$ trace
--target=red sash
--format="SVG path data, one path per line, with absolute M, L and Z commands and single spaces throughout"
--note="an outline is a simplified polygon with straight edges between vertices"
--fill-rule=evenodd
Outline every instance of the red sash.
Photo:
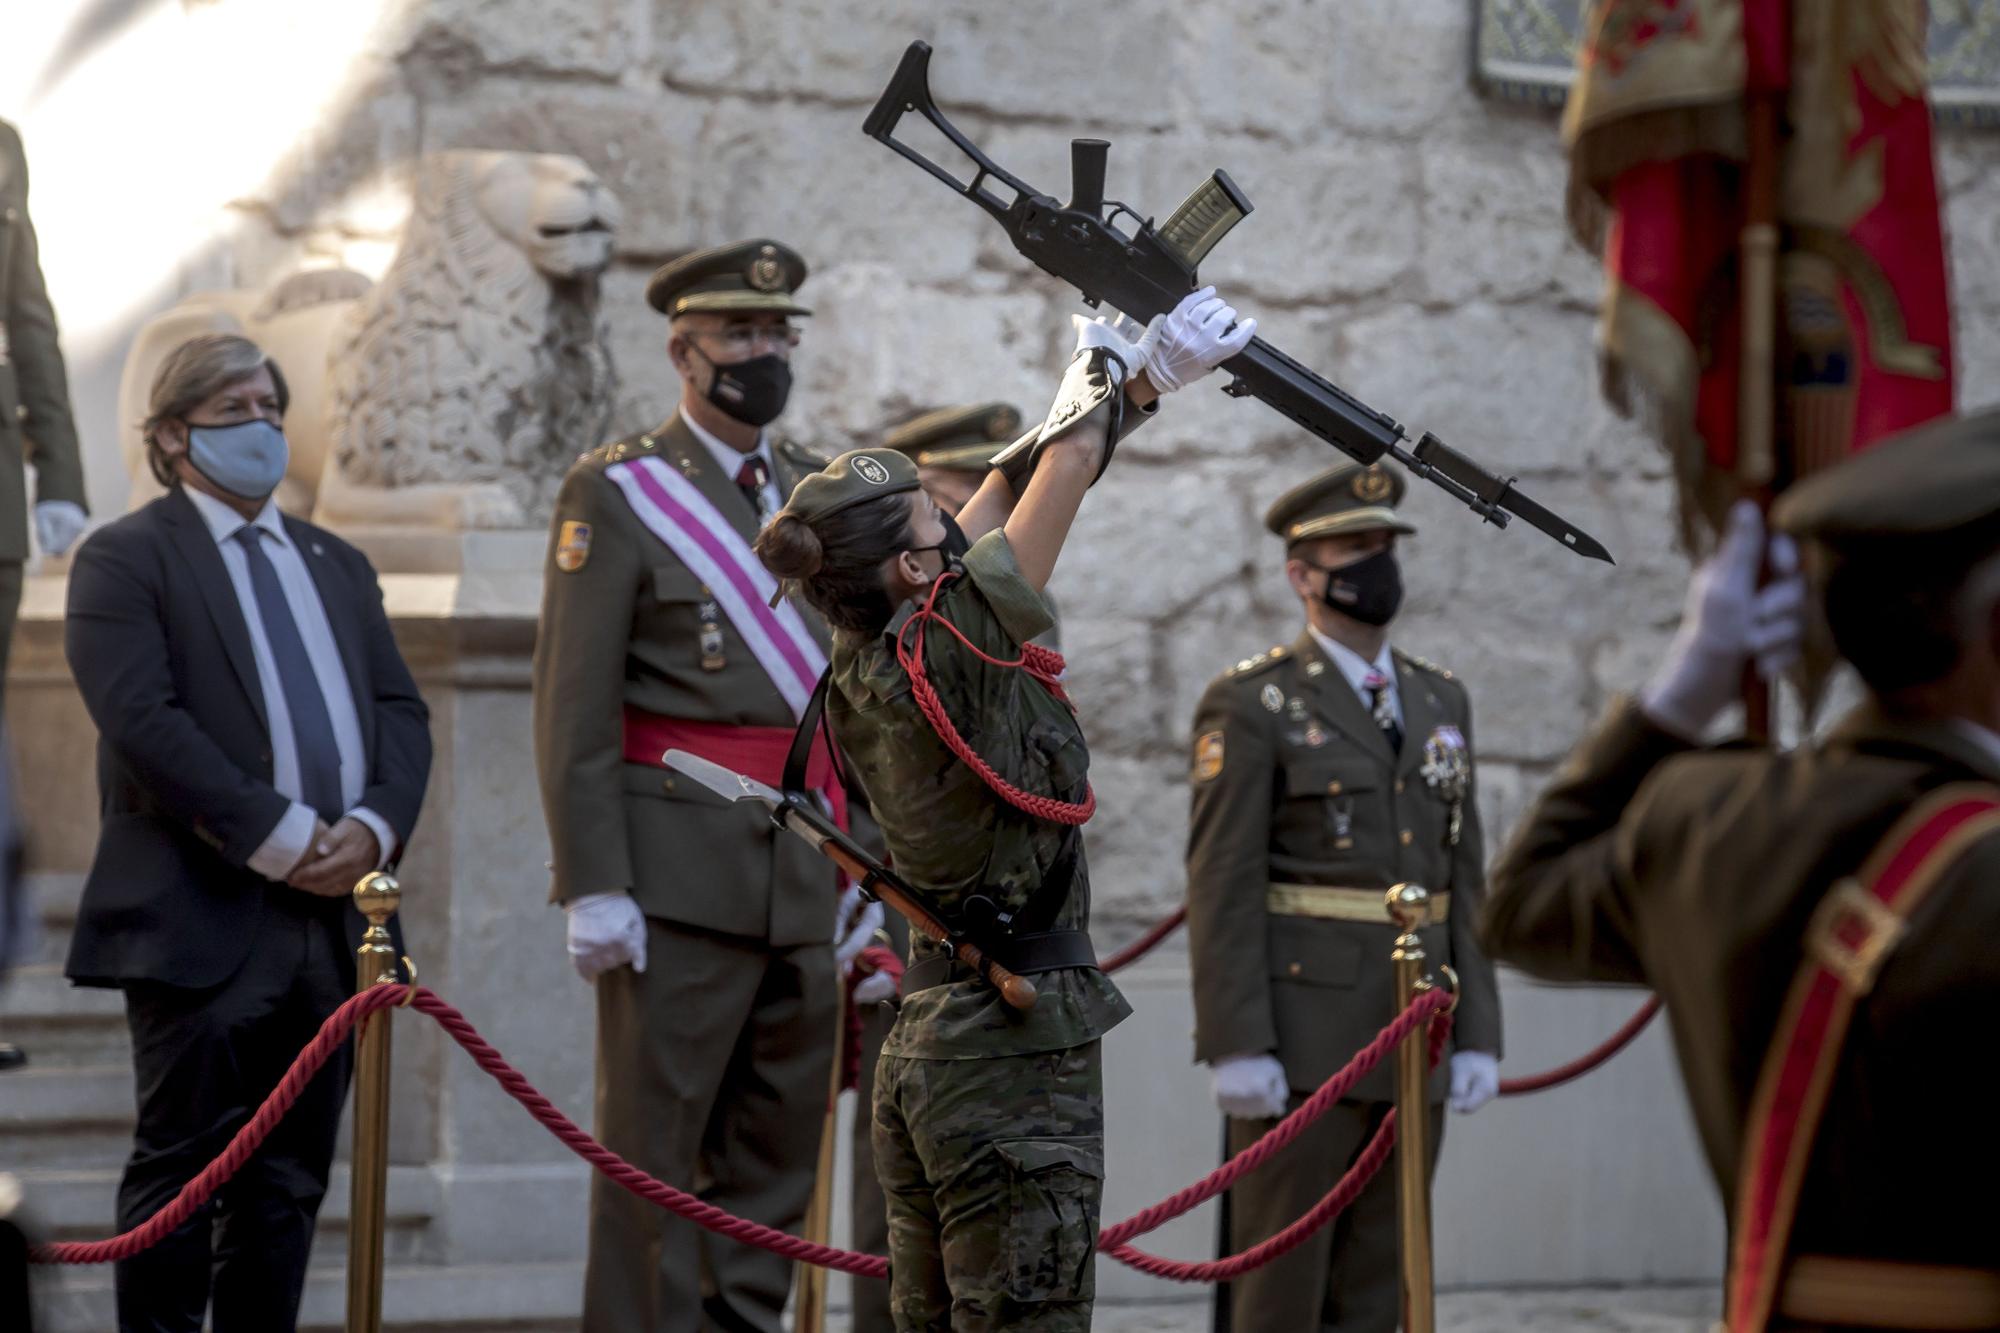
M 1854 1006 L 1870 991 L 1881 966 L 1900 941 L 1908 919 L 1959 854 L 1978 839 L 2000 828 L 2000 788 L 1973 783 L 1940 788 L 1911 809 L 1879 844 L 1857 878 L 1839 881 L 1817 908 L 1808 929 L 1805 954 L 1765 1057 L 1749 1115 L 1732 1221 L 1733 1232 L 1726 1327 L 1732 1333 L 1763 1333 L 1785 1271 L 1789 1237 L 1810 1156 Z
M 624 710 L 623 757 L 627 762 L 663 768 L 662 757 L 668 749 L 682 749 L 775 788 L 782 786 L 783 772 L 794 734 L 792 728 L 748 726 L 691 721 L 654 714 L 627 705 Z M 838 827 L 849 830 L 847 793 L 836 777 L 824 734 L 816 737 L 807 768 L 807 787 L 823 796 Z

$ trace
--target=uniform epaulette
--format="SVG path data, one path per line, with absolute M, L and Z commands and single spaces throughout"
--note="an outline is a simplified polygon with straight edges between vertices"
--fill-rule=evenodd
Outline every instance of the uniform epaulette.
M 1446 680 L 1456 680 L 1453 672 L 1426 658 L 1397 649 L 1393 649 L 1394 655 L 1411 666 L 1437 675 Z
M 824 468 L 832 459 L 788 438 L 780 437 L 773 443 L 776 451 L 798 466 L 814 471 Z
M 1231 678 L 1254 674 L 1277 664 L 1289 654 L 1289 647 L 1281 644 L 1255 656 L 1241 660 L 1228 670 L 1225 674 Z
M 578 465 L 607 465 L 652 452 L 657 448 L 657 438 L 650 433 L 604 443 L 580 455 L 577 461 Z

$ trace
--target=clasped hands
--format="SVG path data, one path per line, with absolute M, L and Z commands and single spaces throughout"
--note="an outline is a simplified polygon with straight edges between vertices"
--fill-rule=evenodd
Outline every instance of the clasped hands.
M 285 880 L 294 889 L 318 896 L 339 898 L 350 894 L 358 880 L 381 864 L 381 851 L 374 832 L 364 822 L 346 815 L 330 827 L 323 821 L 315 819 L 313 835 L 304 853 Z

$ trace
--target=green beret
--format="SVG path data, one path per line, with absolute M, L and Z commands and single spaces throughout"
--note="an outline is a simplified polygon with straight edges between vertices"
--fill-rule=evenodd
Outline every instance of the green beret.
M 796 303 L 793 293 L 805 280 L 808 270 L 802 257 L 789 247 L 766 238 L 693 251 L 661 266 L 648 281 L 645 298 L 653 308 L 671 317 L 690 312 L 737 313 L 769 313 L 803 316 L 812 312 Z
M 1286 492 L 1271 506 L 1264 519 L 1267 530 L 1284 539 L 1288 547 L 1297 542 L 1355 532 L 1378 530 L 1414 534 L 1415 527 L 1394 512 L 1406 493 L 1406 483 L 1400 471 L 1377 464 L 1346 462 Z
M 1887 545 L 1931 544 L 1940 540 L 1975 546 L 1990 539 L 1983 529 L 2000 529 L 2000 410 L 1942 418 L 1897 435 L 1796 483 L 1781 496 L 1772 510 L 1773 526 L 1799 536 L 1817 539 L 1834 546 L 1864 544 L 1878 550 Z
M 848 508 L 880 497 L 920 489 L 916 463 L 904 454 L 884 447 L 846 452 L 800 481 L 783 511 L 810 525 Z
M 1001 401 L 941 408 L 921 414 L 888 432 L 883 446 L 907 455 L 919 466 L 962 472 L 985 472 L 994 454 L 1014 440 L 1021 430 L 1021 415 L 1018 409 Z

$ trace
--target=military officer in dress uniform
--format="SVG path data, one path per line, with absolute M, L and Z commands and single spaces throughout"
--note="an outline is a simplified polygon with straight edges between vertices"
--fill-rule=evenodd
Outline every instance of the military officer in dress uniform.
M 2000 1169 L 1990 1098 L 1975 1091 L 2000 1007 L 2000 781 L 2000 412 L 1906 432 L 1793 486 L 1772 511 L 1775 526 L 1807 541 L 1812 594 L 1793 576 L 1799 557 L 1784 536 L 1767 539 L 1754 508 L 1743 504 L 1689 591 L 1682 626 L 1658 674 L 1636 699 L 1618 699 L 1536 804 L 1495 866 L 1484 934 L 1494 954 L 1550 979 L 1644 983 L 1664 999 L 1695 1124 L 1732 1218 L 1728 1326 L 1733 1333 L 1771 1328 L 2000 1329 L 2000 1256 L 1992 1213 Z M 1711 724 L 1737 696 L 1747 662 L 1772 679 L 1797 652 L 1806 604 L 1816 601 L 1835 645 L 1868 687 L 1866 700 L 1822 739 L 1789 751 L 1701 743 Z M 1760 562 L 1779 576 L 1759 588 Z
M 553 899 L 567 907 L 569 953 L 598 998 L 596 1134 L 631 1162 L 738 1215 L 796 1233 L 808 1205 L 834 1047 L 837 890 L 828 863 L 746 806 L 730 806 L 660 766 L 667 748 L 688 749 L 776 783 L 796 719 L 824 662 L 824 626 L 767 597 L 775 585 L 749 550 L 759 526 L 823 460 L 767 430 L 786 404 L 806 264 L 790 247 L 761 239 L 700 251 L 670 262 L 650 279 L 647 301 L 671 321 L 666 351 L 683 384 L 677 412 L 654 430 L 589 451 L 567 474 L 553 517 L 533 681 L 535 753 L 554 855 Z M 701 1232 L 598 1178 L 593 1185 L 584 1328 L 622 1332 L 718 1327 L 776 1332 L 792 1275 L 790 1262 Z M 879 919 L 879 904 L 850 928 L 864 942 Z
M 1437 1150 L 1446 1095 L 1458 1110 L 1473 1111 L 1496 1092 L 1502 1028 L 1493 970 L 1473 936 L 1484 880 L 1481 830 L 1474 799 L 1469 700 L 1465 686 L 1440 666 L 1389 647 L 1388 628 L 1403 595 L 1395 539 L 1415 529 L 1395 510 L 1406 488 L 1399 472 L 1346 463 L 1287 492 L 1269 509 L 1265 525 L 1286 544 L 1286 574 L 1308 622 L 1298 640 L 1240 662 L 1209 685 L 1194 717 L 1187 914 L 1196 1016 L 1196 1059 L 1209 1064 L 1232 1155 L 1248 1146 L 1366 1045 L 1396 1012 L 1384 889 L 1412 881 L 1430 890 L 1434 924 L 1423 932 L 1428 958 L 1456 969 L 1461 987 L 1450 1061 L 1432 1081 L 1432 1154 Z M 1395 1329 L 1401 1306 L 1394 1174 L 1382 1172 L 1336 1222 L 1281 1259 L 1235 1282 L 1217 1321 L 1245 1333 Z M 1390 1108 L 1394 1062 L 1385 1062 L 1284 1153 L 1237 1184 L 1230 1196 L 1228 1247 L 1234 1253 L 1267 1239 L 1307 1211 L 1344 1171 Z
M 24 461 L 34 462 L 37 498 L 32 510 L 37 539 L 45 553 L 63 554 L 87 525 L 84 479 L 55 317 L 39 265 L 37 239 L 27 210 L 28 170 L 20 138 L 12 125 L 0 120 L 0 691 L 4 691 L 5 666 L 22 589 L 23 567 L 29 553 Z

